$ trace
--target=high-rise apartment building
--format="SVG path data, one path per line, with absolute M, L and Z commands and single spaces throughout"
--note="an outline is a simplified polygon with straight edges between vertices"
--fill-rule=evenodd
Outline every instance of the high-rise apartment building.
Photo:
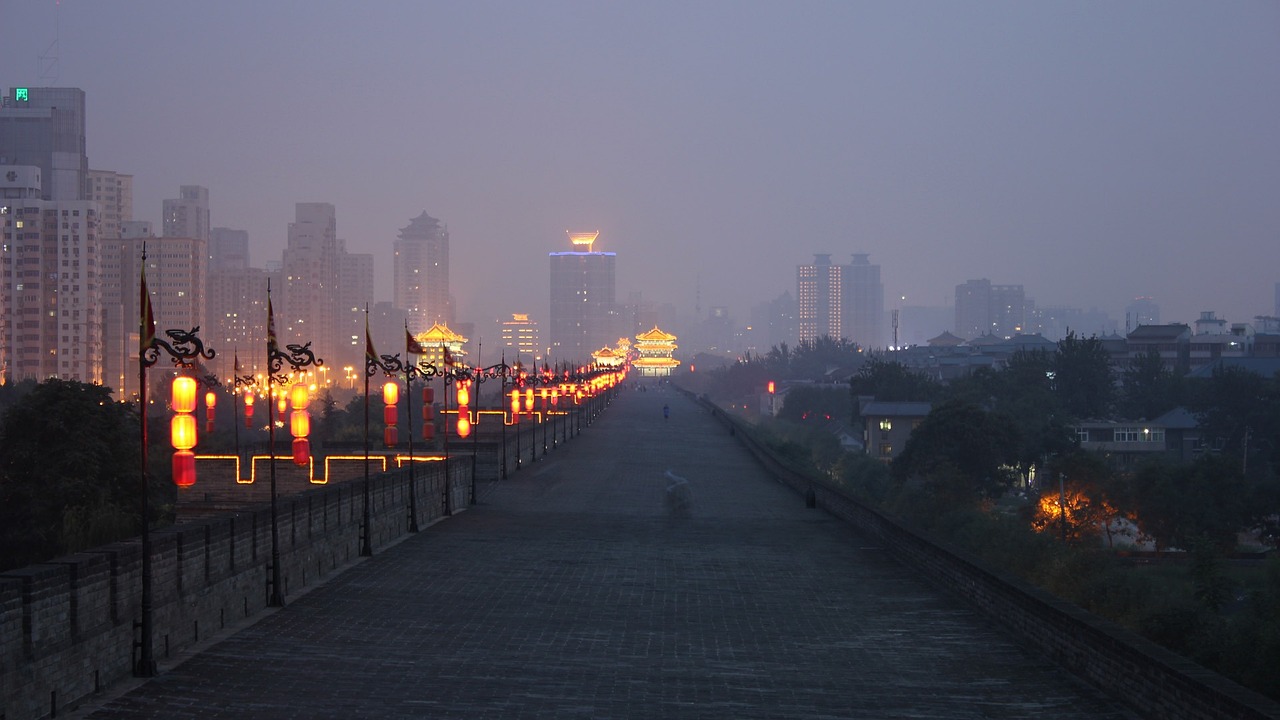
M 994 285 L 987 279 L 977 279 L 955 287 L 955 334 L 960 337 L 969 340 L 985 335 L 1007 338 L 1022 333 L 1026 325 L 1027 308 L 1028 302 L 1022 285 Z
M 797 313 L 798 341 L 802 343 L 812 343 L 824 335 L 838 340 L 845 336 L 842 312 L 845 274 L 843 268 L 831 264 L 831 254 L 815 254 L 813 264 L 797 266 Z
M 869 255 L 864 253 L 854 253 L 850 264 L 845 269 L 842 317 L 845 325 L 845 337 L 866 349 L 883 348 L 886 344 L 884 336 L 884 289 L 881 279 L 880 266 L 869 262 Z
M 1125 328 L 1126 334 L 1136 328 L 1143 325 L 1160 325 L 1160 308 L 1151 297 L 1141 296 L 1135 298 L 1126 308 L 1126 321 Z
M 620 313 L 616 299 L 616 253 L 595 251 L 592 246 L 600 234 L 596 231 L 587 233 L 567 233 L 574 251 L 550 252 L 550 300 L 549 331 L 550 361 L 564 360 L 582 363 L 590 361 L 591 353 L 600 348 L 614 343 L 621 334 Z
M 207 243 L 210 239 L 210 219 L 208 189 L 194 185 L 182 185 L 178 198 L 162 200 L 162 233 L 164 237 L 183 237 L 199 239 Z
M 247 269 L 250 265 L 249 250 L 249 240 L 247 231 L 220 227 L 211 228 L 209 236 L 208 253 L 208 272 L 223 271 L 235 271 Z
M 103 382 L 102 290 L 99 270 L 98 203 L 81 200 L 43 200 L 40 167 L 12 165 L 0 168 L 0 217 L 3 222 L 0 252 L 0 377 L 5 383 L 29 379 L 40 381 L 51 377 L 93 383 Z
M 393 303 L 407 313 L 411 331 L 421 332 L 438 323 L 447 325 L 451 323 L 449 279 L 449 229 L 437 219 L 430 216 L 424 211 L 399 232 L 399 236 L 394 245 L 393 286 Z
M 331 203 L 296 203 L 295 221 L 289 224 L 287 245 L 282 258 L 282 287 L 272 289 L 276 328 L 280 344 L 311 342 L 313 350 L 320 356 L 337 351 L 336 312 L 340 295 L 338 287 L 339 265 L 339 244 L 336 234 L 336 210 Z
M 126 342 L 130 332 L 136 332 L 137 318 L 126 314 L 124 310 L 126 294 L 137 294 L 137 278 L 123 277 L 121 270 L 123 247 L 121 240 L 124 226 L 132 221 L 132 176 L 111 171 L 89 170 L 84 191 L 84 198 L 98 203 L 100 220 L 99 227 L 99 275 L 101 279 L 103 306 L 103 383 L 120 392 L 126 385 L 125 375 L 136 374 L 137 345 Z
M 62 201 L 83 200 L 89 170 L 86 151 L 85 92 L 77 88 L 14 87 L 0 102 L 0 165 L 21 165 L 38 167 L 41 172 L 41 199 Z
M 335 320 L 337 327 L 335 332 L 336 342 L 332 365 L 336 367 L 346 365 L 363 366 L 364 346 L 365 311 L 374 294 L 374 258 L 372 254 L 350 253 L 345 252 L 345 243 L 339 243 L 344 249 L 339 255 L 338 269 L 339 273 L 337 306 Z

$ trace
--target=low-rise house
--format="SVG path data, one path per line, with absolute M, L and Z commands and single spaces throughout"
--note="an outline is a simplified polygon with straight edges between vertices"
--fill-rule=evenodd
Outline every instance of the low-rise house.
M 860 403 L 859 414 L 864 423 L 863 442 L 868 454 L 886 463 L 890 462 L 901 453 L 911 433 L 931 411 L 931 404 L 927 402 L 883 402 L 871 400 Z

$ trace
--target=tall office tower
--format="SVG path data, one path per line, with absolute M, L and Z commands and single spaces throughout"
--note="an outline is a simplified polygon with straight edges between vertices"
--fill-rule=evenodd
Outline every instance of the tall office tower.
M 335 335 L 338 342 L 331 365 L 335 368 L 347 365 L 363 367 L 365 309 L 373 302 L 374 288 L 374 256 L 370 254 L 348 253 L 343 249 L 339 255 L 338 271 L 339 275 Z M 395 345 L 390 345 L 387 351 L 394 352 Z M 340 246 L 344 248 L 345 244 L 340 241 Z M 384 342 L 392 340 L 388 337 Z
M 210 239 L 210 223 L 208 190 L 204 187 L 192 185 L 182 185 L 179 198 L 163 200 L 162 233 L 163 237 L 183 237 L 199 239 L 207 243 Z
M 136 375 L 137 345 L 127 342 L 130 332 L 136 332 L 136 328 L 129 327 L 138 321 L 123 312 L 125 293 L 137 294 L 137 278 L 127 278 L 121 275 L 122 231 L 125 224 L 132 221 L 132 176 L 103 170 L 89 170 L 85 190 L 85 199 L 97 202 L 99 206 L 100 273 L 103 303 L 103 383 L 117 391 L 125 386 L 125 375 L 131 372 Z
M 101 279 L 99 273 L 98 204 L 88 200 L 42 200 L 41 168 L 33 166 L 7 166 L 0 173 L 0 214 L 3 218 L 3 241 L 0 245 L 0 268 L 4 272 L 0 293 L 0 376 L 5 383 L 29 379 L 40 381 L 51 377 L 101 384 L 103 368 Z
M 447 226 L 424 212 L 399 231 L 399 238 L 394 242 L 393 303 L 407 312 L 411 331 L 422 332 L 437 323 L 448 325 L 453 321 L 449 309 L 449 236 Z
M 249 251 L 249 240 L 247 231 L 220 227 L 215 227 L 210 230 L 208 249 L 208 269 L 211 272 L 224 270 L 229 271 L 245 270 L 250 266 Z
M 551 361 L 565 360 L 577 363 L 589 362 L 594 351 L 607 345 L 611 346 L 622 334 L 621 316 L 616 299 L 616 253 L 595 251 L 592 246 L 600 234 L 596 232 L 567 233 L 574 250 L 550 253 L 550 290 L 549 341 Z
M 884 290 L 880 274 L 880 266 L 871 264 L 868 259 L 868 254 L 854 253 L 850 264 L 845 269 L 842 317 L 844 321 L 845 336 L 865 349 L 883 348 L 886 344 L 884 337 Z
M 955 287 L 955 331 L 957 336 L 970 340 L 986 334 L 1007 338 L 1024 332 L 1029 304 L 1022 285 L 993 285 L 986 279 L 968 281 Z
M 246 267 L 238 270 L 214 269 L 209 272 L 204 299 L 206 318 L 201 335 L 207 346 L 214 348 L 218 354 L 212 363 L 220 377 L 231 377 L 235 370 L 235 359 L 239 359 L 242 375 L 265 370 L 267 272 L 259 268 Z
M 831 264 L 830 254 L 815 254 L 814 264 L 797 266 L 798 342 L 811 343 L 823 336 L 839 339 L 845 337 L 843 317 L 845 268 Z
M 543 362 L 545 349 L 542 345 L 538 323 L 529 319 L 529 315 L 524 313 L 513 313 L 510 319 L 501 321 L 500 335 L 501 339 L 501 350 L 510 364 L 518 359 L 527 364 L 533 361 Z
M 88 170 L 85 137 L 85 92 L 76 88 L 15 88 L 0 101 L 0 165 L 24 165 L 38 167 L 41 171 L 42 198 L 48 200 L 83 200 Z
M 1151 297 L 1141 296 L 1135 298 L 1126 308 L 1126 334 L 1141 325 L 1160 325 L 1160 308 Z
M 336 313 L 338 299 L 339 245 L 336 235 L 336 211 L 331 203 L 296 203 L 294 222 L 288 225 L 288 242 L 282 258 L 282 287 L 273 287 L 273 305 L 278 340 L 282 344 L 311 342 L 313 351 L 320 357 L 337 352 Z

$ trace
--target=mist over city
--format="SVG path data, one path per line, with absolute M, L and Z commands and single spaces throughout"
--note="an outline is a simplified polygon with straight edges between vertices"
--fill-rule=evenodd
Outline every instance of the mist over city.
M 332 203 L 337 237 L 348 252 L 372 255 L 376 301 L 391 301 L 393 246 L 401 230 L 424 212 L 448 229 L 451 321 L 496 342 L 496 322 L 520 312 L 547 326 L 548 253 L 570 250 L 565 231 L 600 231 L 594 250 L 617 253 L 617 300 L 661 307 L 685 336 L 716 307 L 739 328 L 751 325 L 753 309 L 796 290 L 797 267 L 826 252 L 840 265 L 859 252 L 881 268 L 886 330 L 866 346 L 890 345 L 889 312 L 903 309 L 900 343 L 956 329 L 922 321 L 910 328 L 911 307 L 946 317 L 958 286 L 976 279 L 1021 287 L 1037 308 L 1074 308 L 1112 321 L 1073 328 L 1087 334 L 1125 331 L 1127 309 L 1137 296 L 1152 299 L 1163 322 L 1192 322 L 1207 310 L 1234 324 L 1276 314 L 1279 147 L 1273 136 L 1280 109 L 1280 10 L 1274 3 L 858 3 L 432 4 L 69 2 L 0 3 L 0 86 L 83 89 L 88 167 L 132 176 L 132 217 L 162 231 L 162 203 L 189 185 L 207 189 L 210 226 L 246 232 L 252 268 L 280 263 L 298 203 Z

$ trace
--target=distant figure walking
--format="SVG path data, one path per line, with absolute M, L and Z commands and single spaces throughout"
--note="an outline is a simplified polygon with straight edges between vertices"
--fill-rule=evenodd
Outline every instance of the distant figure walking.
M 663 414 L 664 420 L 669 419 L 670 411 L 669 405 L 664 404 L 663 409 Z

